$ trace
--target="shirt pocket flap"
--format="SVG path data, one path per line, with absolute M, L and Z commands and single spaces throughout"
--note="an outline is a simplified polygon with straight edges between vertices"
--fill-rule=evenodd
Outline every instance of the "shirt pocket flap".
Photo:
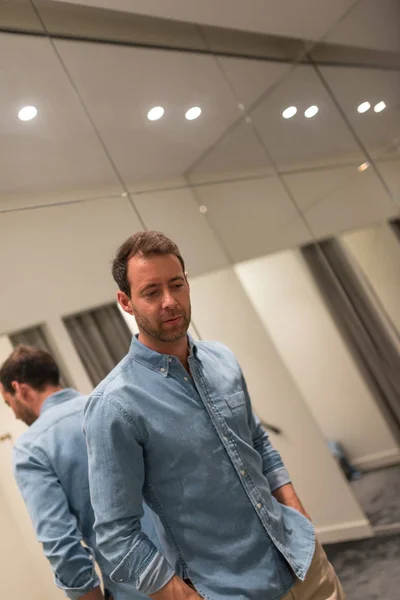
M 235 409 L 241 407 L 245 405 L 245 395 L 243 391 L 240 391 L 232 395 L 225 397 L 225 399 L 227 403 L 231 409 Z

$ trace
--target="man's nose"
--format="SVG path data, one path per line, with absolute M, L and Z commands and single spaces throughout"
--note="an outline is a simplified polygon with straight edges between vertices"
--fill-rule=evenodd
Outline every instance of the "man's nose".
M 168 309 L 175 308 L 177 303 L 175 299 L 169 290 L 166 290 L 163 296 L 163 300 L 162 304 L 164 309 Z

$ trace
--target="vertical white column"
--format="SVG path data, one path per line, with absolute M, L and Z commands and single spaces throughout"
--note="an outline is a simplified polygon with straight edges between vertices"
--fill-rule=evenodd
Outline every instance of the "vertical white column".
M 396 442 L 331 315 L 300 253 L 292 249 L 237 265 L 236 271 L 249 297 L 266 329 L 326 439 L 340 442 L 353 462 L 363 468 L 379 466 L 389 460 L 400 459 L 400 452 Z

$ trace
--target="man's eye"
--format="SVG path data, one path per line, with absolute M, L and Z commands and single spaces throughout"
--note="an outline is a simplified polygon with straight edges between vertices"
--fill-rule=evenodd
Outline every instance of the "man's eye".
M 151 291 L 153 292 L 149 292 L 145 294 L 146 299 L 147 298 L 151 298 L 154 297 L 157 293 L 157 291 Z

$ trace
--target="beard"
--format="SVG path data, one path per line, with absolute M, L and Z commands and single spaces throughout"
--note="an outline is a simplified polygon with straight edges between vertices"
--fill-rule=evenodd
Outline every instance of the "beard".
M 37 419 L 38 418 L 34 411 L 31 410 L 31 409 L 20 402 L 19 403 L 18 401 L 17 406 L 18 411 L 16 415 L 18 420 L 22 421 L 23 422 L 27 425 L 29 426 L 33 424 Z
M 172 319 L 180 317 L 179 321 L 176 325 L 168 326 L 163 322 L 154 322 L 148 319 L 144 316 L 136 312 L 134 314 L 138 328 L 150 337 L 159 341 L 169 343 L 178 341 L 186 336 L 191 320 L 191 309 L 189 306 L 188 314 L 181 310 L 182 311 L 177 311 L 169 317 Z

